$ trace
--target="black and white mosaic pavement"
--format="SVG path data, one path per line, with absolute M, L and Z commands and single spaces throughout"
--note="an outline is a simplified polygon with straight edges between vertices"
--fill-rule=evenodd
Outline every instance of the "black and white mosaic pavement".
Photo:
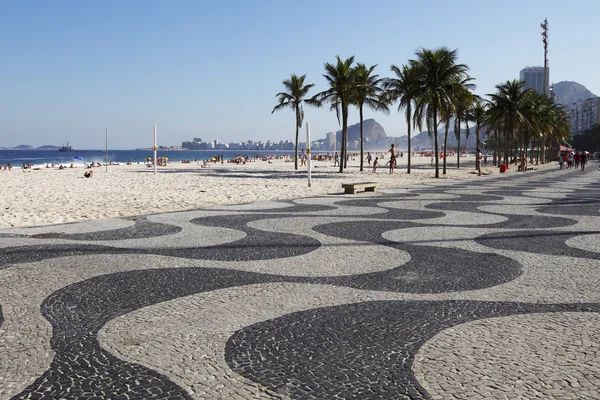
M 328 196 L 43 227 L 0 230 L 0 399 L 284 399 L 514 399 L 599 399 L 600 385 L 600 191 L 595 187 L 600 173 L 592 169 L 587 172 L 550 170 L 456 182 L 443 181 L 412 188 L 384 189 L 379 192 Z

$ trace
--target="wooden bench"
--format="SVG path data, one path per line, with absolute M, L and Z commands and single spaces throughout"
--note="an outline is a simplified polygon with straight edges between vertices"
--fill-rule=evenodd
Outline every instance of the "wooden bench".
M 532 171 L 536 170 L 536 167 L 532 166 L 527 166 L 525 169 L 525 171 Z M 522 167 L 520 164 L 518 167 L 518 171 L 522 171 Z
M 375 192 L 377 184 L 376 182 L 361 182 L 363 183 L 358 183 L 342 184 L 342 188 L 345 190 L 345 194 L 355 194 L 357 189 L 363 189 L 367 192 Z

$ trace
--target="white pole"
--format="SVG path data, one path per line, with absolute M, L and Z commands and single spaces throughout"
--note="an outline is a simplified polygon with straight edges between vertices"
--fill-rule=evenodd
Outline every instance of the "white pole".
M 106 128 L 106 173 L 108 169 L 108 167 L 107 169 L 108 165 L 108 131 Z
M 307 148 L 307 160 L 308 180 L 308 187 L 311 187 L 311 160 L 310 139 L 310 124 L 306 122 L 306 138 L 307 144 L 306 142 Z
M 157 170 L 157 129 L 155 124 L 154 127 L 154 148 L 153 146 L 154 154 L 153 160 L 154 164 L 154 173 L 156 176 Z

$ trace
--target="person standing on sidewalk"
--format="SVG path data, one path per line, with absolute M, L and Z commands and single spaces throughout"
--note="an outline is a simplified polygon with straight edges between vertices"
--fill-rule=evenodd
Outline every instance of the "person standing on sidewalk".
M 587 157 L 588 157 L 585 151 L 584 150 L 581 154 L 580 159 L 581 171 L 584 171 L 586 162 L 587 162 Z

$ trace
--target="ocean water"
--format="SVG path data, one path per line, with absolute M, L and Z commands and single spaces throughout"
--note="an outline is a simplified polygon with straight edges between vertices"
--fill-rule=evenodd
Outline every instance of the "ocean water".
M 5 165 L 9 162 L 17 168 L 25 164 L 31 163 L 32 167 L 44 167 L 48 164 L 54 164 L 57 168 L 60 164 L 67 166 L 71 165 L 78 166 L 88 165 L 93 162 L 106 163 L 106 151 L 84 151 L 62 152 L 55 150 L 0 150 L 0 164 Z M 285 151 L 227 150 L 202 150 L 162 151 L 158 150 L 157 157 L 167 157 L 170 162 L 179 162 L 186 160 L 195 161 L 209 159 L 218 155 L 223 155 L 226 161 L 232 159 L 239 155 L 246 155 L 251 157 L 255 155 L 264 156 L 282 157 L 293 156 L 294 150 Z M 133 163 L 144 163 L 147 157 L 152 157 L 154 153 L 150 150 L 108 150 L 108 162 L 123 164 L 129 161 Z M 316 155 L 320 152 L 312 152 Z

